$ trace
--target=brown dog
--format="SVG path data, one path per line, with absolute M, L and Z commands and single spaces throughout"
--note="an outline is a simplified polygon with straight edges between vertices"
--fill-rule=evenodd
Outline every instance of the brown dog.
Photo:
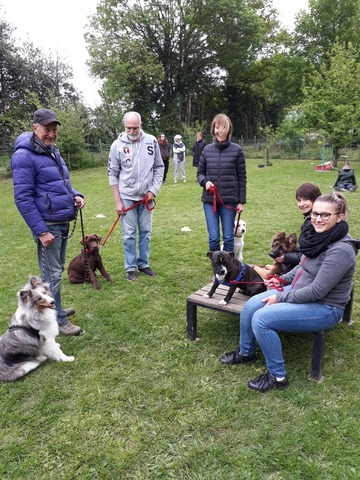
M 296 233 L 292 233 L 288 235 L 284 232 L 278 232 L 273 238 L 271 244 L 271 248 L 269 254 L 269 256 L 275 259 L 282 256 L 286 253 L 294 252 L 298 251 L 297 246 L 297 238 Z M 284 263 L 280 263 L 275 261 L 272 265 L 258 266 L 253 267 L 264 279 L 268 279 L 269 276 L 272 275 L 284 274 L 291 270 L 294 266 Z
M 72 259 L 68 267 L 68 276 L 70 283 L 76 284 L 88 282 L 92 283 L 95 289 L 100 289 L 101 287 L 97 280 L 95 272 L 97 268 L 109 283 L 114 283 L 104 267 L 102 261 L 99 251 L 99 245 L 101 240 L 101 236 L 94 234 L 90 234 L 85 237 L 85 243 L 83 238 L 80 242 L 84 247 L 79 255 Z

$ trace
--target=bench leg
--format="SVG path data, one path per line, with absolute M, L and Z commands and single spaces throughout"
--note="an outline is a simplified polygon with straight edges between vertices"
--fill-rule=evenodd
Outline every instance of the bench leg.
M 187 301 L 187 335 L 190 340 L 194 341 L 196 340 L 197 332 L 197 305 L 190 301 Z
M 352 312 L 354 296 L 354 287 L 353 285 L 351 290 L 350 297 L 350 298 L 348 302 L 345 307 L 342 319 L 343 322 L 349 324 L 351 323 Z
M 308 378 L 318 381 L 322 381 L 322 368 L 324 353 L 324 347 L 325 339 L 324 337 L 325 331 L 321 331 L 323 332 L 318 332 L 313 334 L 313 346 L 312 355 L 311 372 Z

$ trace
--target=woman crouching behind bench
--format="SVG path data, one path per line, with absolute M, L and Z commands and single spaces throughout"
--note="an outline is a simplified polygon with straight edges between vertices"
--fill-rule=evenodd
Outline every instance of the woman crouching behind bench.
M 284 289 L 280 292 L 275 289 L 256 295 L 247 301 L 241 313 L 240 332 L 240 349 L 225 354 L 221 359 L 223 363 L 232 365 L 250 363 L 256 360 L 256 340 L 264 355 L 268 371 L 248 382 L 248 388 L 262 392 L 277 388 L 285 388 L 289 383 L 284 364 L 281 344 L 278 332 L 311 333 L 329 329 L 333 327 L 341 320 L 345 306 L 349 300 L 352 280 L 355 269 L 357 248 L 351 243 L 347 223 L 349 210 L 347 201 L 341 193 L 322 195 L 315 200 L 311 216 L 311 221 L 302 232 L 299 239 L 301 258 L 300 263 L 289 272 L 280 277 L 286 283 Z M 273 279 L 266 282 L 267 286 L 273 288 L 281 286 L 280 281 Z

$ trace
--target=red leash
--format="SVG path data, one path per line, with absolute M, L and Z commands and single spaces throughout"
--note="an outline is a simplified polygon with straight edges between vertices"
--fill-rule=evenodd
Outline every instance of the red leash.
M 153 202 L 153 206 L 149 208 L 149 201 L 148 197 L 144 197 L 143 199 L 135 203 L 129 207 L 123 210 L 123 214 L 135 208 L 141 204 L 144 203 L 148 211 L 151 211 L 155 208 L 156 204 L 155 200 L 149 200 Z M 101 248 L 106 244 L 109 238 L 116 226 L 121 216 L 122 215 L 118 215 L 118 216 L 111 228 L 105 239 L 101 245 L 100 249 Z
M 220 204 L 221 204 L 227 208 L 236 211 L 236 208 L 229 206 L 226 205 L 222 199 L 220 195 L 216 186 L 217 185 L 212 185 L 209 189 L 210 192 L 213 196 L 213 212 L 216 213 L 217 207 L 217 199 L 219 200 Z
M 239 285 L 237 284 L 265 284 L 265 282 L 264 281 L 256 282 L 251 282 L 239 281 L 237 282 L 233 280 L 228 283 Z M 274 279 L 279 281 L 281 284 L 286 285 L 287 285 L 287 282 L 275 275 L 270 275 L 268 279 L 274 278 Z M 278 291 L 281 292 L 285 289 L 284 288 L 283 286 L 276 287 L 274 286 L 273 288 Z

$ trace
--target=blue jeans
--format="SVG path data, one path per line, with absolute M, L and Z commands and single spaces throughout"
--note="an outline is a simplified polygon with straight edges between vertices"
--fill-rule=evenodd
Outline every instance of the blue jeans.
M 340 183 L 339 186 L 339 188 L 344 188 L 342 189 L 348 190 L 352 189 L 354 185 L 351 183 Z
M 276 294 L 277 290 L 269 290 L 250 298 L 245 304 L 241 313 L 240 330 L 240 352 L 245 355 L 254 355 L 256 348 L 256 339 L 264 355 L 268 371 L 276 377 L 281 377 L 286 375 L 280 338 L 277 332 L 310 333 L 329 329 L 335 326 L 342 318 L 343 310 L 339 308 L 319 303 L 296 304 L 292 303 L 279 303 L 265 307 L 265 305 L 261 300 L 271 295 Z M 286 286 L 284 290 L 290 290 L 292 286 Z
M 57 314 L 57 320 L 59 325 L 65 324 L 68 320 L 62 308 L 61 301 L 61 282 L 64 269 L 67 243 L 67 238 L 69 230 L 69 223 L 63 223 L 65 224 L 48 225 L 48 230 L 56 237 L 54 243 L 43 249 L 42 244 L 38 237 L 34 237 L 37 244 L 37 249 L 38 261 L 42 278 L 44 280 L 50 285 L 50 289 L 53 295 L 55 301 Z
M 150 246 L 152 227 L 152 222 L 153 212 L 148 210 L 147 210 L 144 202 L 139 205 L 125 214 L 121 216 L 123 247 L 124 249 L 125 271 L 135 271 L 137 267 L 138 269 L 149 267 Z M 126 209 L 133 205 L 137 201 L 123 200 Z M 138 229 L 138 252 L 136 247 L 137 231 Z M 152 203 L 150 202 L 150 207 L 152 207 Z
M 236 213 L 236 204 L 228 204 L 231 209 L 227 208 L 222 205 L 217 205 L 217 210 L 215 214 L 213 211 L 213 204 L 211 203 L 204 202 L 203 205 L 207 226 L 209 241 L 209 248 L 212 252 L 220 250 L 220 221 L 221 219 L 223 241 L 224 245 L 223 250 L 228 251 L 234 251 L 234 225 Z

